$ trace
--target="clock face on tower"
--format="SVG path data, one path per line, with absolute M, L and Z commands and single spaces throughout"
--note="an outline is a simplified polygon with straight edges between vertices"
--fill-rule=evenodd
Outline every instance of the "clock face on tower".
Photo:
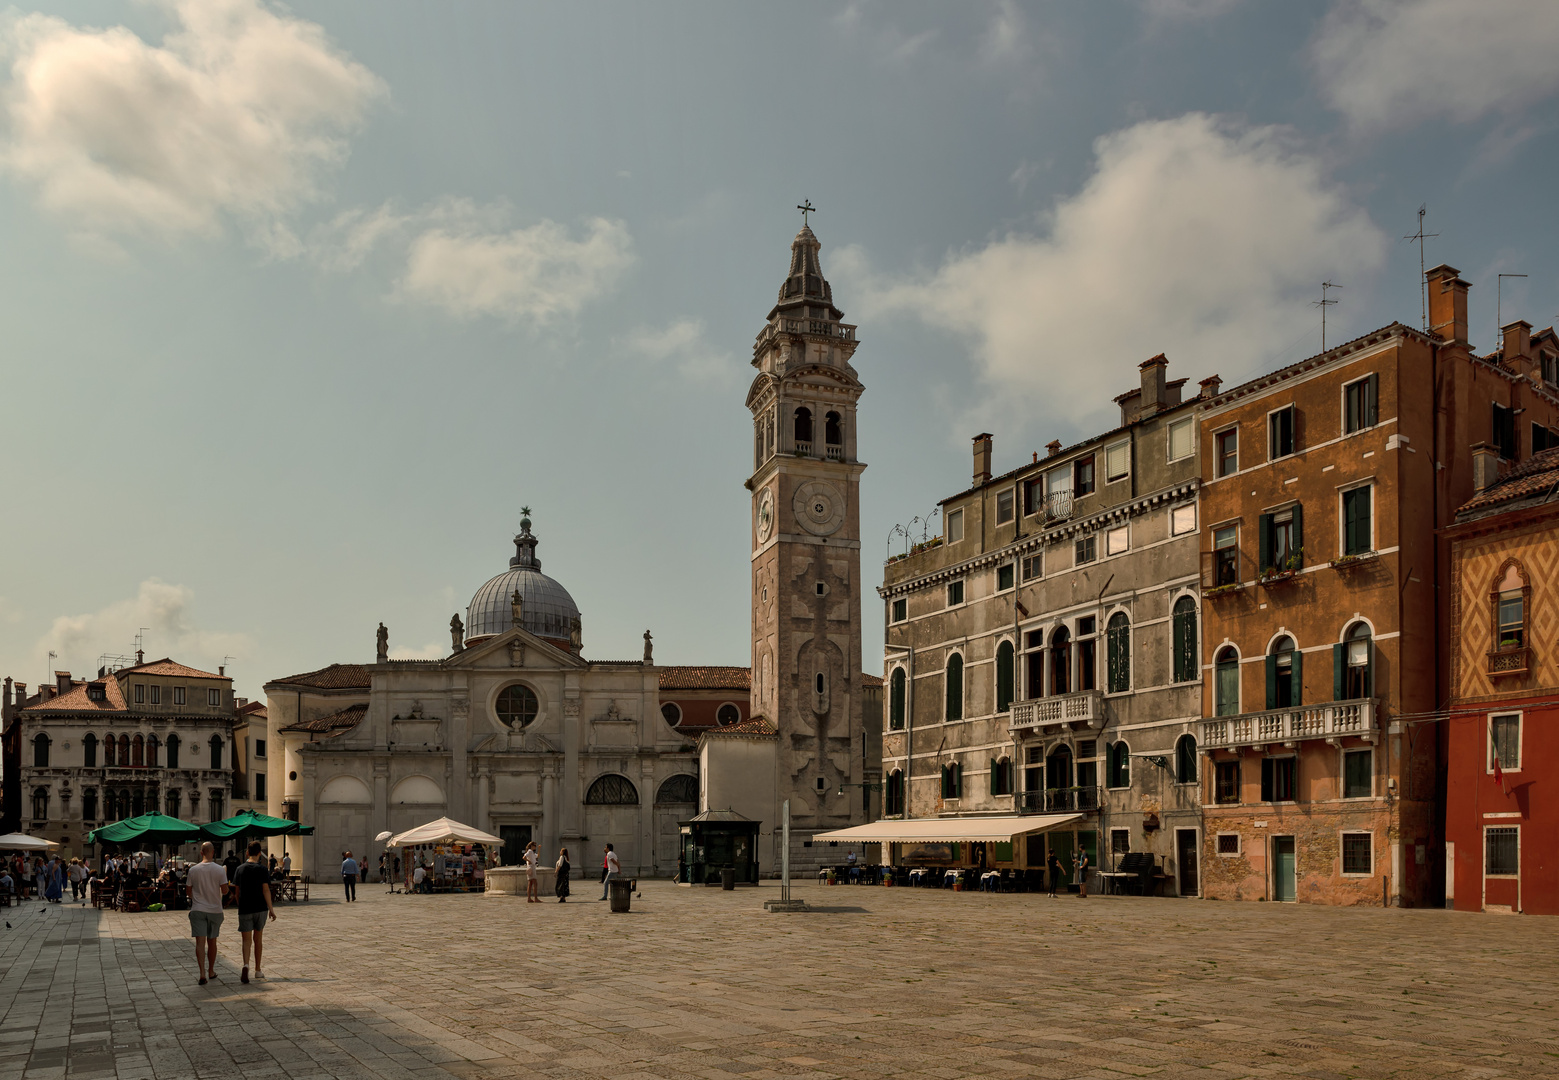
M 756 514 L 756 528 L 757 536 L 760 542 L 767 542 L 773 530 L 773 495 L 771 490 L 765 489 L 759 498 Z
M 826 481 L 814 480 L 801 484 L 795 495 L 793 507 L 798 523 L 810 534 L 822 536 L 831 535 L 842 526 L 845 516 L 845 501 L 838 489 Z

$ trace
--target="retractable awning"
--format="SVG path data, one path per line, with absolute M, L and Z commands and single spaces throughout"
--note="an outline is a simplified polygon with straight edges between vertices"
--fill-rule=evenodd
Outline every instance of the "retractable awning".
M 948 843 L 1009 842 L 1019 836 L 1043 833 L 1067 826 L 1085 817 L 1080 813 L 1045 815 L 1004 815 L 998 816 L 885 820 L 859 826 L 815 834 L 813 841 L 865 843 Z

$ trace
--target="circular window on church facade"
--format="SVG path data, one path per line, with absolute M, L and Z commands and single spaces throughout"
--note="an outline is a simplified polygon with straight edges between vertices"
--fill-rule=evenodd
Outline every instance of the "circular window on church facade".
M 717 712 L 717 721 L 722 725 L 736 724 L 740 719 L 740 712 L 737 705 L 730 703 L 726 703 L 721 705 Z
M 512 728 L 522 728 L 535 720 L 539 710 L 539 704 L 536 695 L 529 687 L 517 684 L 507 687 L 499 693 L 496 705 L 497 716 L 501 722 Z

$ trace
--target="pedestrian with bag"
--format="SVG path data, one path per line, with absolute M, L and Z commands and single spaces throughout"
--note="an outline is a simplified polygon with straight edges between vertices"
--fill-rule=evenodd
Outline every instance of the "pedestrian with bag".
M 343 853 L 344 857 L 341 870 L 344 886 L 346 902 L 354 902 L 356 898 L 355 894 L 359 868 L 358 864 L 349 850 Z
M 240 977 L 242 983 L 249 983 L 249 962 L 252 949 L 256 979 L 263 978 L 263 932 L 267 921 L 274 921 L 276 917 L 270 885 L 270 873 L 262 860 L 261 845 L 258 841 L 251 841 L 247 848 L 248 859 L 236 869 L 234 876 L 234 886 L 237 892 L 237 907 L 242 944 L 243 964 Z
M 602 883 L 603 887 L 603 895 L 597 899 L 603 901 L 607 900 L 611 881 L 620 875 L 620 862 L 612 844 L 608 842 L 605 846 Z
M 203 985 L 215 977 L 214 965 L 217 954 L 217 939 L 223 919 L 223 899 L 229 888 L 225 867 L 214 861 L 215 846 L 208 841 L 201 844 L 201 862 L 189 870 L 188 879 L 190 907 L 189 916 L 200 976 L 198 984 Z
M 565 903 L 570 891 L 569 880 L 571 869 L 568 854 L 568 849 L 565 847 L 560 849 L 560 855 L 555 866 L 555 886 L 554 891 L 559 903 Z

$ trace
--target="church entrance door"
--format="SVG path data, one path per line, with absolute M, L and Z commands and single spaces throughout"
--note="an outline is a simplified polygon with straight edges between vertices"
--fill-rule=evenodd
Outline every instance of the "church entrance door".
M 507 866 L 521 865 L 525 848 L 533 838 L 531 825 L 501 825 L 498 831 L 503 841 L 501 856 L 501 864 Z

